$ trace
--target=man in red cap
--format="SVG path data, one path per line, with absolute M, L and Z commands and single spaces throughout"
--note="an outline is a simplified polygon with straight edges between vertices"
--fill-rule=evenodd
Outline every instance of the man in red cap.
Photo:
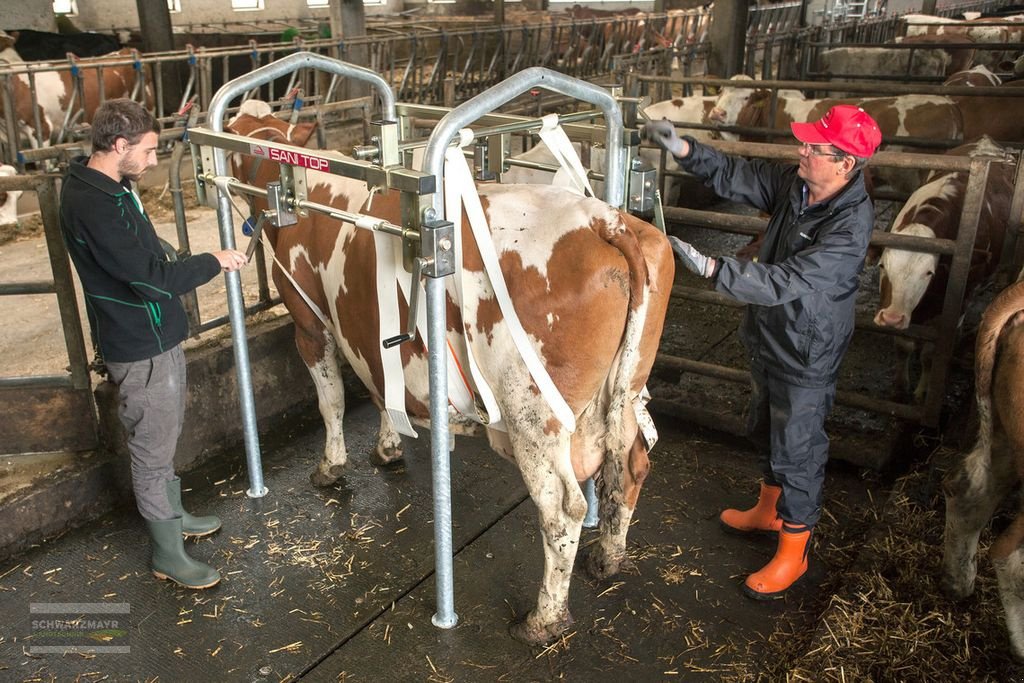
M 673 235 L 669 238 L 679 259 L 690 271 L 713 281 L 716 290 L 747 304 L 739 334 L 751 357 L 752 392 L 746 427 L 764 457 L 759 501 L 749 510 L 723 510 L 719 519 L 726 529 L 743 533 L 766 532 L 779 534 L 775 558 L 745 580 L 744 592 L 757 600 L 779 597 L 806 572 L 810 537 L 821 512 L 822 492 L 829 441 L 823 425 L 833 403 L 838 369 L 853 333 L 856 294 L 873 226 L 875 212 L 860 170 L 882 141 L 877 123 L 857 106 L 836 105 L 818 122 L 791 124 L 793 134 L 801 142 L 799 166 L 727 156 L 686 136 L 679 137 L 670 121 L 655 121 L 645 125 L 643 136 L 670 152 L 684 170 L 704 179 L 720 196 L 749 204 L 772 215 L 757 257 L 752 262 L 731 257 L 710 258 Z

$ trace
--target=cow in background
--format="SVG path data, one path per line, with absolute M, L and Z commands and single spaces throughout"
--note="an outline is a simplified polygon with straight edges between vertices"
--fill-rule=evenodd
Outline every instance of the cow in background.
M 0 61 L 5 61 L 12 76 L 10 80 L 13 87 L 13 100 L 21 133 L 32 147 L 50 146 L 59 132 L 69 108 L 79 108 L 81 100 L 79 96 L 74 96 L 74 81 L 69 70 L 34 70 L 34 92 L 27 72 L 30 66 L 19 57 L 13 48 L 13 37 L 0 31 Z M 125 49 L 102 57 L 79 61 L 84 98 L 84 117 L 79 123 L 89 123 L 100 104 L 101 96 L 105 100 L 131 96 L 136 85 L 136 71 L 131 63 L 114 65 L 132 59 L 132 50 Z M 151 81 L 147 76 L 143 105 L 151 109 L 153 105 Z M 95 66 L 104 64 L 102 85 L 99 79 L 99 73 Z M 34 109 L 38 109 L 40 130 L 36 130 L 36 118 Z
M 949 276 L 949 257 L 891 248 L 883 249 L 879 262 L 880 303 L 874 319 L 876 325 L 896 329 L 905 329 L 913 322 L 919 324 L 931 322 L 941 315 Z M 931 238 L 956 240 L 967 187 L 968 172 L 933 172 L 928 183 L 913 193 L 897 216 L 891 229 L 891 233 Z M 1000 262 L 1006 225 L 1009 218 L 1015 168 L 1010 163 L 993 163 L 990 168 L 967 280 L 965 299 L 986 279 L 994 273 Z M 949 151 L 950 155 L 1007 159 L 1007 152 L 987 137 Z M 898 348 L 904 357 L 904 367 L 897 377 L 897 391 L 905 394 L 909 387 L 909 365 L 914 347 L 904 340 L 898 340 Z M 922 349 L 922 375 L 914 393 L 916 400 L 922 400 L 927 386 L 930 358 L 929 349 Z
M 819 69 L 830 77 L 909 76 L 946 76 L 953 58 L 946 50 L 935 48 L 919 49 L 912 52 L 908 49 L 896 48 L 851 46 L 835 48 L 823 51 L 819 55 Z
M 16 224 L 18 216 L 17 209 L 17 200 L 22 195 L 22 190 L 12 190 L 4 191 L 0 190 L 0 226 Z M 9 177 L 17 175 L 17 170 L 12 166 L 4 164 L 0 166 L 0 177 Z
M 932 35 L 922 34 L 895 38 L 894 43 L 899 44 L 915 44 L 919 43 L 934 44 L 962 44 L 974 42 L 968 36 L 948 34 Z M 940 49 L 950 56 L 950 61 L 944 76 L 968 69 L 973 65 L 977 50 L 973 48 L 945 48 Z
M 1019 14 L 992 18 L 978 18 L 967 20 L 960 20 L 917 14 L 909 14 L 902 17 L 906 25 L 905 36 L 941 36 L 946 35 L 965 38 L 964 42 L 972 41 L 977 44 L 975 60 L 977 64 L 981 64 L 1000 72 L 1011 71 L 1016 53 L 996 48 L 987 49 L 985 44 L 1000 45 L 1007 43 L 1020 43 L 1024 37 L 1024 15 Z M 996 25 L 1008 23 L 1012 25 Z
M 1019 281 L 998 295 L 986 309 L 976 340 L 975 357 L 975 396 L 979 426 L 977 439 L 973 448 L 947 475 L 944 485 L 946 503 L 943 566 L 943 587 L 957 600 L 973 594 L 977 572 L 977 553 L 980 534 L 999 505 L 1020 482 L 1024 467 L 1024 282 Z M 1012 652 L 1017 661 L 1024 659 L 1024 510 L 1019 499 L 1014 520 L 989 547 L 989 555 L 996 572 Z
M 23 61 L 53 61 L 64 60 L 69 53 L 81 58 L 95 57 L 109 54 L 122 48 L 121 42 L 116 36 L 90 32 L 66 33 L 54 33 L 29 29 L 7 30 L 5 32 L 15 40 L 13 47 Z
M 771 114 L 772 91 L 766 89 L 725 87 L 708 117 L 710 121 L 723 125 L 772 129 L 786 132 L 786 136 L 769 138 L 771 142 L 795 141 L 790 134 L 790 123 L 819 120 L 829 108 L 838 104 L 851 104 L 861 107 L 875 119 L 885 137 L 910 137 L 934 140 L 963 140 L 963 127 L 961 113 L 951 98 L 927 95 L 907 95 L 894 97 L 859 99 L 810 99 L 795 90 L 779 90 L 773 118 Z M 885 184 L 904 194 L 909 194 L 921 186 L 924 174 L 914 169 L 896 169 L 879 167 L 871 169 L 875 187 Z M 738 134 L 722 131 L 722 139 L 733 140 L 742 139 Z M 900 145 L 887 145 L 885 149 L 892 150 L 903 149 Z M 735 76 L 733 80 L 750 80 L 749 77 Z
M 954 95 L 950 98 L 957 104 L 963 119 L 964 139 L 971 140 L 987 135 L 997 141 L 1005 143 L 1015 143 L 1024 142 L 1024 116 L 1019 115 L 1024 105 L 1024 91 L 1009 85 L 1013 88 L 1012 92 L 1019 93 L 1019 97 L 998 97 L 987 95 Z M 945 81 L 944 85 L 958 85 L 970 87 L 999 87 L 1003 85 L 1002 80 L 983 65 L 978 65 L 969 70 L 954 74 Z
M 539 512 L 545 558 L 544 577 L 535 608 L 513 630 L 514 637 L 536 645 L 558 636 L 571 625 L 567 594 L 587 504 L 578 483 L 598 472 L 602 535 L 588 558 L 588 568 L 597 578 L 614 575 L 625 558 L 626 532 L 650 463 L 637 421 L 638 402 L 657 350 L 674 275 L 673 254 L 665 236 L 653 226 L 596 200 L 552 186 L 485 184 L 478 188 L 504 278 L 526 334 L 576 420 L 575 432 L 568 429 L 541 394 L 515 347 L 466 219 L 462 219 L 463 299 L 459 305 L 453 278 L 448 278 L 448 343 L 467 369 L 466 349 L 471 348 L 481 375 L 492 389 L 507 430 L 481 425 L 451 408 L 452 428 L 485 433 L 493 449 L 515 461 Z M 284 229 L 266 228 L 276 259 L 273 278 L 294 320 L 297 347 L 315 383 L 327 434 L 324 458 L 311 479 L 328 486 L 341 476 L 348 458 L 343 433 L 344 393 L 338 360 L 340 350 L 381 410 L 381 426 L 376 453 L 377 462 L 392 462 L 402 456 L 402 443 L 384 406 L 382 334 L 401 328 L 400 320 L 383 320 L 378 305 L 377 251 L 374 234 L 317 212 Z M 307 170 L 308 200 L 351 211 L 370 212 L 370 194 L 364 182 Z M 405 407 L 416 425 L 427 425 L 429 405 L 426 352 L 421 339 L 396 348 L 406 378 Z M 303 146 L 315 124 L 290 125 L 274 117 L 256 118 L 241 114 L 228 125 L 229 131 Z M 278 164 L 264 160 L 255 170 L 253 159 L 234 156 L 234 173 L 258 187 L 279 176 Z M 397 191 L 374 197 L 372 215 L 403 224 Z M 407 305 L 404 296 L 395 293 L 392 301 L 404 321 Z M 323 323 L 301 296 L 298 286 L 324 314 Z M 266 209 L 266 199 L 253 198 L 253 212 Z

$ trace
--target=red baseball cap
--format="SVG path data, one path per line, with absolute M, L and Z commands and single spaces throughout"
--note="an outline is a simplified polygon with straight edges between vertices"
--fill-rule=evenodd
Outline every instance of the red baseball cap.
M 859 157 L 869 157 L 874 153 L 881 142 L 881 132 L 875 120 L 862 109 L 853 105 L 836 105 L 829 109 L 819 121 L 812 123 L 790 123 L 793 134 L 799 141 L 810 144 L 829 144 L 849 154 Z

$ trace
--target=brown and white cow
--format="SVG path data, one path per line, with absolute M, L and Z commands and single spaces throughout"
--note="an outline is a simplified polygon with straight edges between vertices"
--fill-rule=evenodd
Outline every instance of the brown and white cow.
M 79 108 L 81 100 L 77 95 L 73 101 L 74 81 L 69 69 L 59 70 L 38 69 L 39 64 L 23 62 L 11 46 L 14 40 L 0 34 L 0 68 L 10 71 L 14 105 L 21 133 L 33 147 L 48 146 L 63 124 L 68 107 Z M 89 123 L 101 102 L 101 91 L 104 100 L 131 96 L 135 85 L 135 70 L 132 64 L 115 64 L 132 58 L 132 50 L 124 49 L 102 57 L 78 60 L 84 92 L 84 117 L 77 123 Z M 147 78 L 145 105 L 150 109 L 153 103 L 152 92 Z M 33 107 L 38 107 L 40 130 L 36 131 L 36 119 Z M 103 79 L 101 87 L 97 66 L 103 64 Z M 28 78 L 29 68 L 34 72 L 33 79 Z M 4 107 L 0 102 L 0 116 Z
M 1001 45 L 1007 43 L 1020 43 L 1024 37 L 1024 15 L 1013 15 L 1002 17 L 978 18 L 967 20 L 958 20 L 927 15 L 908 14 L 901 18 L 906 24 L 905 36 L 961 36 L 968 40 L 977 44 L 975 62 L 1002 72 L 1011 70 L 1016 53 L 996 48 L 986 50 L 984 44 Z
M 23 192 L 20 190 L 10 190 L 4 191 L 0 190 L 0 226 L 11 225 L 17 223 L 17 200 Z M 0 166 L 0 177 L 10 177 L 17 175 L 17 170 L 12 166 L 4 164 Z
M 876 325 L 905 330 L 911 322 L 919 324 L 934 320 L 941 314 L 949 275 L 948 257 L 887 247 L 879 259 L 880 303 L 874 319 Z M 913 193 L 895 219 L 891 233 L 930 238 L 956 239 L 969 175 L 965 172 L 934 173 L 929 182 Z M 966 297 L 982 282 L 994 273 L 1000 262 L 1006 225 L 1009 219 L 1014 170 L 1010 164 L 993 163 L 990 168 L 967 280 Z M 1006 151 L 987 138 L 948 151 L 950 155 L 985 156 L 1006 159 Z M 920 401 L 927 384 L 927 351 L 921 359 L 926 366 L 914 395 Z M 909 388 L 909 368 L 898 375 L 897 388 L 902 392 Z M 903 345 L 901 350 L 907 354 L 910 349 Z
M 946 504 L 943 567 L 944 588 L 955 598 L 962 599 L 973 593 L 977 571 L 977 553 L 980 534 L 998 506 L 1019 483 L 1024 472 L 1024 282 L 1019 281 L 998 295 L 986 309 L 977 337 L 975 355 L 975 391 L 979 429 L 974 447 L 950 472 L 943 484 Z M 1013 655 L 1019 660 L 1024 659 L 1024 511 L 1019 500 L 1015 519 L 990 546 L 989 555 L 996 573 Z
M 464 299 L 461 307 L 456 304 L 453 278 L 448 278 L 448 340 L 454 350 L 469 347 L 501 410 L 508 431 L 482 426 L 451 412 L 454 428 L 484 432 L 495 451 L 514 460 L 539 511 L 546 567 L 536 605 L 512 635 L 529 643 L 543 643 L 569 627 L 568 588 L 587 504 L 578 483 L 598 473 L 602 534 L 587 562 L 593 575 L 603 577 L 616 573 L 625 556 L 626 532 L 650 463 L 634 410 L 656 354 L 674 274 L 672 251 L 659 230 L 600 201 L 553 186 L 484 184 L 478 188 L 504 276 L 521 323 L 551 378 L 576 417 L 575 432 L 566 428 L 539 392 L 521 357 L 516 353 L 471 232 L 463 230 Z M 295 322 L 297 347 L 314 380 L 327 433 L 324 458 L 311 478 L 319 485 L 331 484 L 342 475 L 348 456 L 342 431 L 344 400 L 338 350 L 368 389 L 377 407 L 384 406 L 382 334 L 392 334 L 391 323 L 381 331 L 374 234 L 316 213 L 292 226 L 267 232 L 277 258 L 329 319 L 330 329 L 321 323 L 277 266 L 273 278 Z M 364 182 L 306 171 L 309 200 L 353 211 L 371 211 L 374 215 L 401 224 L 398 192 L 370 197 Z M 423 344 L 418 340 L 399 346 L 406 379 L 406 408 L 415 424 L 428 424 L 427 362 Z M 240 115 L 228 125 L 232 132 L 303 145 L 314 129 L 312 124 L 289 125 L 277 118 Z M 374 459 L 388 463 L 402 456 L 402 443 L 385 409 Z M 263 160 L 250 183 L 262 185 L 279 174 L 276 164 Z M 247 179 L 252 172 L 251 159 L 234 159 L 236 175 Z M 397 304 L 404 317 L 406 301 L 398 294 Z M 254 209 L 264 209 L 267 203 L 257 198 Z
M 955 95 L 950 98 L 956 102 L 963 119 L 964 139 L 971 140 L 987 135 L 997 141 L 1007 143 L 1024 142 L 1024 118 L 1019 113 L 1024 105 L 1024 90 L 1008 85 L 1008 91 L 1021 93 L 1019 97 L 999 97 L 987 95 Z M 973 87 L 997 87 L 1004 86 L 1002 80 L 983 65 L 978 65 L 968 70 L 951 75 L 943 84 Z
M 807 99 L 799 91 L 779 90 L 774 119 L 771 115 L 771 91 L 766 89 L 725 87 L 709 115 L 709 120 L 724 125 L 775 129 L 789 132 L 791 122 L 817 121 L 833 106 L 839 104 L 853 104 L 861 107 L 875 119 L 885 137 L 910 137 L 934 140 L 962 140 L 962 119 L 958 108 L 950 98 L 926 95 L 909 95 L 894 97 L 859 99 Z M 919 187 L 923 178 L 921 173 L 915 170 L 876 168 L 871 171 L 876 185 L 887 184 L 894 189 L 909 194 Z M 734 133 L 721 132 L 723 139 L 737 140 L 741 137 Z M 794 138 L 772 138 L 777 142 Z M 902 149 L 897 145 L 886 149 Z

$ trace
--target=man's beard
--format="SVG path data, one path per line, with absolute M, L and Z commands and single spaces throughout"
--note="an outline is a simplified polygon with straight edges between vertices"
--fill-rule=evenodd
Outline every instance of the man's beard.
M 139 166 L 126 161 L 120 164 L 118 170 L 122 178 L 126 178 L 134 182 L 138 182 L 148 169 L 146 166 Z

